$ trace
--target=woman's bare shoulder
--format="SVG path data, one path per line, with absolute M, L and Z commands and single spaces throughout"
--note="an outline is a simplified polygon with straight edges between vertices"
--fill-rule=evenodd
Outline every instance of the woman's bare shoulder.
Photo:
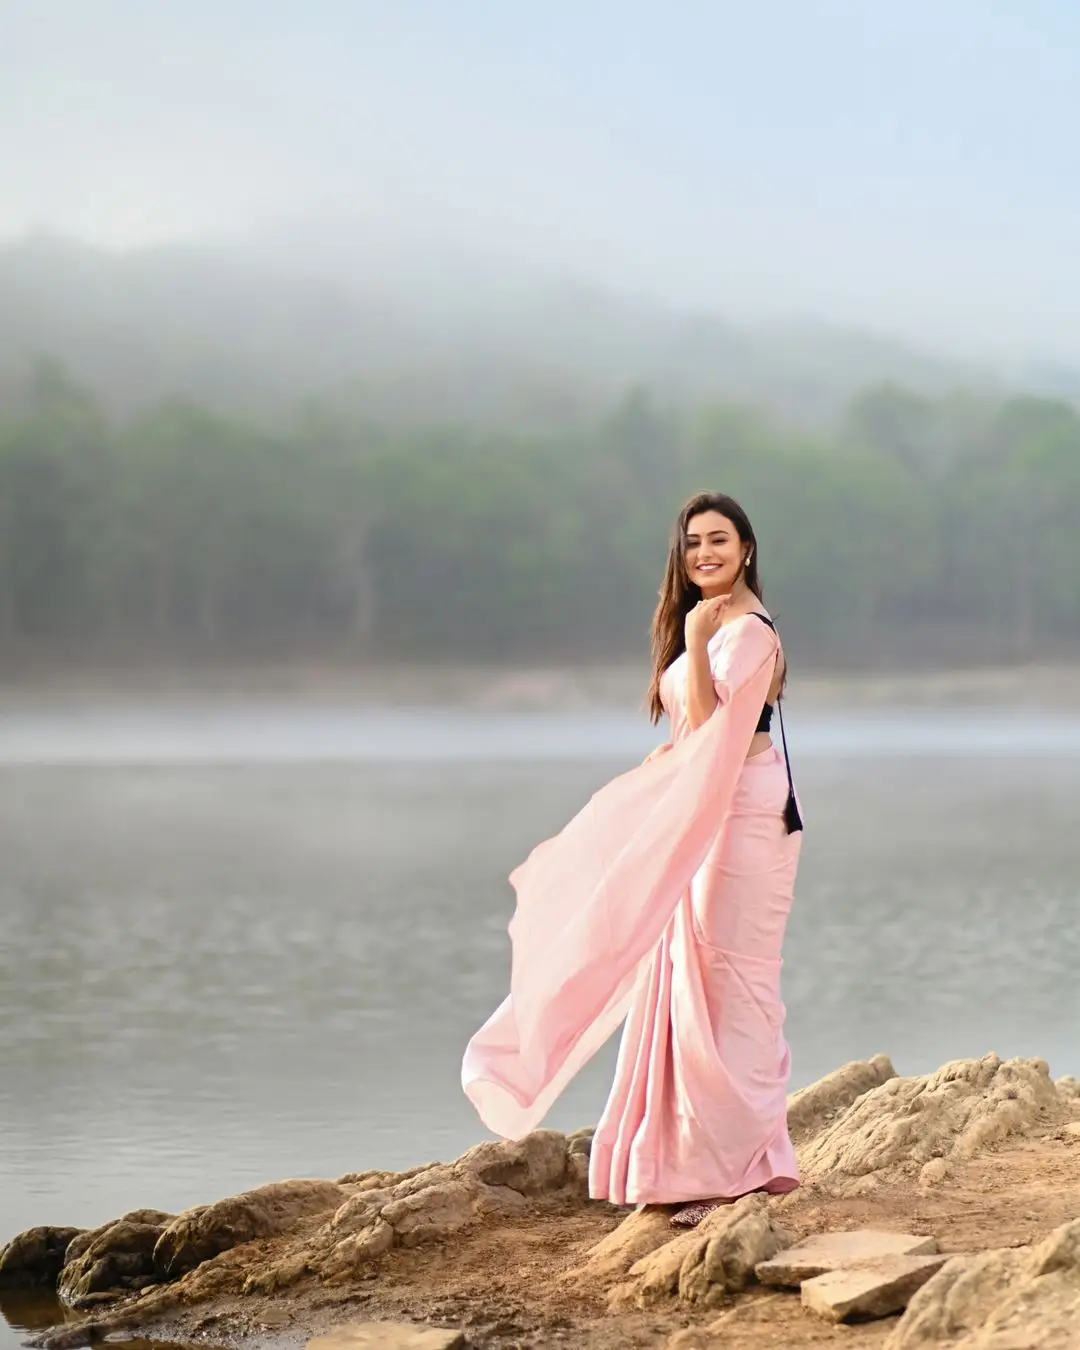
M 734 613 L 729 613 L 724 619 L 721 630 L 732 627 L 744 620 L 756 617 L 759 623 L 764 619 L 768 621 L 763 627 L 774 627 L 774 621 L 764 606 L 758 604 Z

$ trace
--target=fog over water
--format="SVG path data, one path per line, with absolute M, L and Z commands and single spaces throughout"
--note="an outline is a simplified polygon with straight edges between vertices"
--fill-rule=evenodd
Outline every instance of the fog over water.
M 428 278 L 460 269 L 465 282 L 508 268 L 571 276 L 747 321 L 802 315 L 901 334 L 923 345 L 1008 360 L 1040 357 L 1080 365 L 1080 314 L 1069 286 L 1080 197 L 1076 161 L 1078 11 L 1065 0 L 1038 0 L 1019 8 L 917 0 L 901 9 L 851 5 L 843 0 L 774 0 L 751 9 L 728 1 L 678 10 L 654 3 L 522 6 L 351 3 L 257 6 L 247 1 L 139 7 L 111 0 L 44 0 L 0 4 L 0 156 L 6 167 L 0 230 L 10 236 L 40 227 L 119 247 L 225 238 L 290 256 L 307 268 L 345 271 L 362 256 L 426 258 Z

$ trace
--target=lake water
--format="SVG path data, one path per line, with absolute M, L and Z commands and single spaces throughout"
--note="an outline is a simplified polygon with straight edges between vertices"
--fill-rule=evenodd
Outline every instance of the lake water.
M 464 1042 L 506 993 L 511 892 L 504 878 L 537 841 L 554 833 L 603 781 L 637 760 L 658 738 L 638 717 L 622 713 L 498 714 L 461 710 L 309 709 L 270 704 L 8 711 L 0 720 L 0 1242 L 33 1223 L 95 1225 L 136 1206 L 176 1210 L 284 1176 L 323 1176 L 453 1157 L 485 1135 L 458 1086 Z M 946 711 L 822 716 L 793 704 L 788 729 L 808 826 L 784 972 L 796 1087 L 849 1059 L 888 1051 L 902 1072 L 927 1072 L 950 1058 L 988 1052 L 1046 1056 L 1055 1075 L 1080 1072 L 1080 719 Z M 547 1122 L 570 1129 L 597 1119 L 613 1066 L 613 1044 L 572 1085 Z M 14 1322 L 31 1320 L 9 1301 L 3 1307 Z M 0 1346 L 19 1340 L 0 1323 Z

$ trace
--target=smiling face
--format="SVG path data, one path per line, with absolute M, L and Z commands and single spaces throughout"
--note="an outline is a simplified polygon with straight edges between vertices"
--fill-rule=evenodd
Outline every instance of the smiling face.
M 750 548 L 741 539 L 735 526 L 731 520 L 717 511 L 709 510 L 693 516 L 687 521 L 684 558 L 687 578 L 699 588 L 704 598 L 726 595 L 732 591 L 743 570 Z

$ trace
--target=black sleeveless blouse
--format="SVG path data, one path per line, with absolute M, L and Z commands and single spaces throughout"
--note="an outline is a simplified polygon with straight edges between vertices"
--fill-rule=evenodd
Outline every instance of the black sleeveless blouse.
M 785 828 L 789 834 L 803 830 L 803 822 L 796 797 L 783 722 L 782 707 L 780 713 L 780 721 L 789 791 L 784 813 Z M 767 701 L 763 707 L 756 730 L 760 732 L 770 730 L 773 707 Z M 758 611 L 751 611 L 768 626 L 776 631 L 774 622 L 767 616 Z M 777 706 L 781 705 L 779 696 Z

